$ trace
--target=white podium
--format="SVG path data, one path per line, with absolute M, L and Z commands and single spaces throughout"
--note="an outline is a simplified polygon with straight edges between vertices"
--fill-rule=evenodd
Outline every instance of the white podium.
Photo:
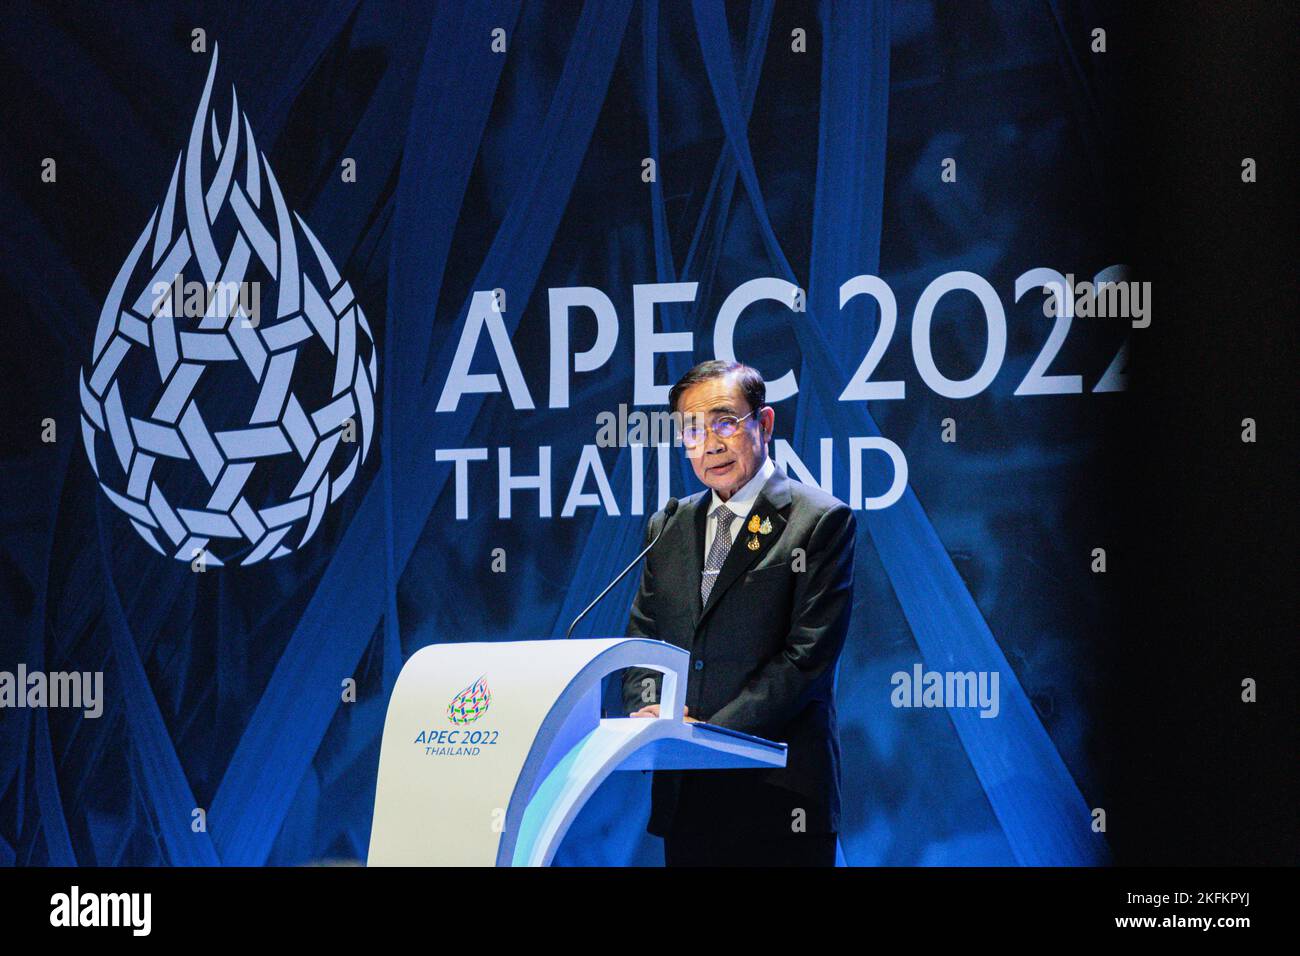
M 568 827 L 600 783 L 614 770 L 685 769 L 697 770 L 785 766 L 786 745 L 708 724 L 685 722 L 680 716 L 689 654 L 675 645 L 639 638 L 443 644 L 422 648 L 403 666 L 389 703 L 382 741 L 368 865 L 461 865 L 548 866 Z M 628 667 L 647 667 L 662 672 L 661 718 L 600 718 L 601 678 Z

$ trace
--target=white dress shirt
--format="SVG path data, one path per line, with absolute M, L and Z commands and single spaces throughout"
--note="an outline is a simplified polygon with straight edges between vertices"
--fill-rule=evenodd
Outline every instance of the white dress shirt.
M 706 532 L 702 560 L 702 566 L 707 563 L 707 558 L 716 533 L 717 521 L 707 517 L 713 513 L 719 505 L 724 505 L 736 514 L 731 523 L 731 538 L 733 547 L 760 491 L 776 469 L 773 461 L 769 456 L 753 477 L 724 503 L 715 490 L 711 492 L 711 501 L 706 513 Z

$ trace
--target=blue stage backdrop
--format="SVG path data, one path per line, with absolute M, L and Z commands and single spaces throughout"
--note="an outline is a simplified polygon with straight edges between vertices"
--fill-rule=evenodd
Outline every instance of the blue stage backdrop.
M 661 409 L 669 385 L 697 360 L 732 355 L 765 373 L 776 413 L 776 459 L 860 509 L 854 621 L 837 680 L 844 763 L 843 857 L 850 865 L 1098 863 L 1108 856 L 1088 825 L 1108 794 L 1095 723 L 1111 604 L 1104 567 L 1111 488 L 1107 435 L 1121 412 L 1128 323 L 1044 305 L 1050 283 L 1122 277 L 1125 251 L 1107 186 L 1108 59 L 1103 11 L 1087 2 L 658 2 L 514 3 L 38 4 L 17 0 L 1 26 L 4 357 L 3 521 L 1 671 L 103 673 L 102 711 L 12 705 L 0 711 L 0 864 L 285 864 L 365 859 L 385 702 L 405 658 L 427 643 L 554 637 L 638 550 L 648 516 L 668 498 L 699 490 L 680 449 L 598 443 L 600 415 Z M 660 863 L 658 840 L 645 834 L 650 778 L 635 772 L 610 778 L 571 829 L 557 863 Z M 927 706 L 907 683 L 930 671 L 997 678 L 987 706 Z M 636 582 L 632 575 L 578 627 L 577 636 L 621 635 Z M 258 295 L 193 314 L 184 290 L 226 281 Z

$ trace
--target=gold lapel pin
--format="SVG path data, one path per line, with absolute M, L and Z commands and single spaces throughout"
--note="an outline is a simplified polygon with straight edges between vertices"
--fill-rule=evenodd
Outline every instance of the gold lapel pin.
M 747 530 L 751 533 L 757 533 L 760 529 L 760 518 L 757 514 L 751 515 L 751 517 L 747 525 Z
M 750 538 L 747 544 L 748 549 L 752 551 L 758 550 L 760 546 L 759 539 L 756 534 L 750 537 Z

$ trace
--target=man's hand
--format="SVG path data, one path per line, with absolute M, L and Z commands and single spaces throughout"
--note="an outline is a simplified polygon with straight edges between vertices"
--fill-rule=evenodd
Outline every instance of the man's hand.
M 630 717 L 657 718 L 660 716 L 660 706 L 657 704 L 650 704 L 629 715 Z M 687 722 L 700 722 L 696 719 L 689 716 L 689 707 L 684 707 L 684 715 L 683 719 Z

